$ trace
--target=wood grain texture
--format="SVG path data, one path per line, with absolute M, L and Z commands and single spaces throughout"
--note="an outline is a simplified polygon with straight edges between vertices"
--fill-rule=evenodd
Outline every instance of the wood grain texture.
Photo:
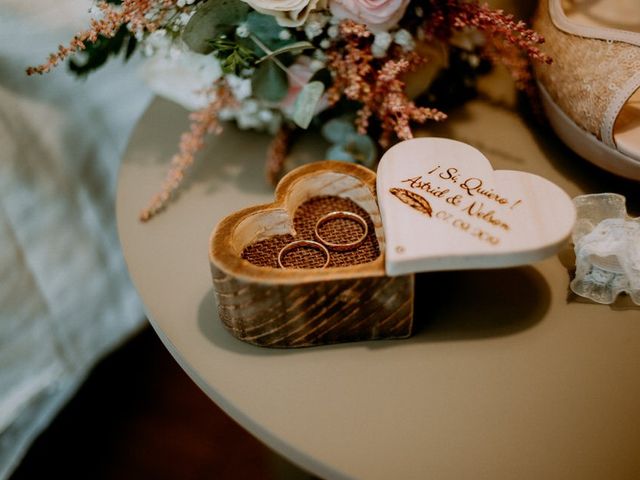
M 376 277 L 315 282 L 298 285 L 277 285 L 243 281 L 225 274 L 213 267 L 214 289 L 217 297 L 219 316 L 225 327 L 232 335 L 246 342 L 267 347 L 299 347 L 357 341 L 409 337 L 412 331 L 413 315 L 413 276 L 390 277 Z
M 386 273 L 391 276 L 419 272 L 450 270 L 501 268 L 530 264 L 556 254 L 565 244 L 571 234 L 576 215 L 571 198 L 558 186 L 544 178 L 528 172 L 509 170 L 494 170 L 490 162 L 480 151 L 469 145 L 450 139 L 430 137 L 408 140 L 397 144 L 386 152 L 379 163 L 377 181 L 378 201 L 384 225 L 386 244 Z
M 365 167 L 342 162 L 324 161 L 302 166 L 289 173 L 279 182 L 275 192 L 275 201 L 271 204 L 249 207 L 225 217 L 214 230 L 210 239 L 210 261 L 222 271 L 232 276 L 249 281 L 259 280 L 264 283 L 281 284 L 295 284 L 327 280 L 344 279 L 385 275 L 383 254 L 373 262 L 346 268 L 329 268 L 322 270 L 287 270 L 261 267 L 248 263 L 240 257 L 245 246 L 275 235 L 296 234 L 292 220 L 297 207 L 312 197 L 327 195 L 339 196 L 351 199 L 367 212 L 371 218 L 380 248 L 384 252 L 385 239 L 375 193 L 376 174 Z
M 244 209 L 223 219 L 212 233 L 210 243 L 210 263 L 220 319 L 231 334 L 243 341 L 261 346 L 282 348 L 299 347 L 356 341 L 407 337 L 411 335 L 413 324 L 413 275 L 387 278 L 384 268 L 384 237 L 375 195 L 375 173 L 358 165 L 326 161 L 300 167 L 283 178 L 276 189 L 275 201 L 271 204 Z M 283 269 L 255 265 L 241 258 L 244 247 L 277 235 L 296 235 L 293 218 L 297 208 L 312 198 L 328 195 L 348 198 L 369 214 L 380 249 L 380 255 L 372 261 L 355 265 L 322 269 Z

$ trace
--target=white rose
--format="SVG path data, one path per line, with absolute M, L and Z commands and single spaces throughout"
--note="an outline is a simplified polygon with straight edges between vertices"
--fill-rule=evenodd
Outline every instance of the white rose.
M 326 8 L 327 0 L 243 0 L 258 12 L 274 16 L 280 26 L 293 27 L 302 25 L 306 20 L 310 12 L 316 9 L 321 9 Z

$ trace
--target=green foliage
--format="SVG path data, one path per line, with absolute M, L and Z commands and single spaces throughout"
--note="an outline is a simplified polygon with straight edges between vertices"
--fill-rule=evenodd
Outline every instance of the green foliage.
M 358 163 L 371 168 L 375 165 L 377 151 L 375 143 L 369 136 L 351 133 L 347 135 L 344 142 L 336 144 L 329 148 L 326 154 L 327 159 Z
M 298 41 L 300 42 L 295 42 L 277 49 L 265 55 L 259 59 L 257 63 L 264 61 L 285 53 L 298 53 L 305 49 L 314 48 L 313 44 L 307 41 Z
M 254 11 L 249 13 L 246 19 L 246 25 L 250 33 L 255 36 L 267 47 L 271 50 L 278 50 L 297 41 L 293 35 L 287 39 L 280 38 L 280 34 L 284 28 L 278 24 L 274 16 L 262 14 Z
M 353 118 L 349 117 L 339 117 L 331 120 L 324 124 L 322 128 L 322 134 L 327 140 L 333 144 L 328 150 L 326 154 L 326 158 L 336 160 L 357 163 L 364 165 L 371 168 L 375 165 L 377 150 L 375 143 L 369 136 L 358 134 L 353 123 Z
M 260 64 L 256 70 L 252 78 L 252 90 L 255 96 L 263 100 L 271 102 L 279 102 L 285 97 L 288 91 L 288 81 L 286 73 L 271 60 L 269 60 Z
M 313 47 L 309 42 L 297 42 L 294 37 L 284 40 L 280 36 L 283 29 L 272 16 L 250 11 L 246 3 L 240 0 L 206 0 L 191 18 L 182 35 L 183 40 L 193 51 L 204 54 L 213 53 L 220 62 L 224 74 L 241 74 L 242 70 L 253 67 L 258 63 L 263 63 L 257 67 L 252 79 L 253 92 L 256 96 L 268 101 L 278 101 L 286 95 L 288 84 L 286 74 L 271 59 L 279 55 L 285 55 L 290 52 Z M 237 35 L 237 28 L 240 24 L 245 30 L 247 35 Z M 287 63 L 286 57 L 283 61 Z
M 206 0 L 196 11 L 190 19 L 182 34 L 182 39 L 189 48 L 197 53 L 206 54 L 214 51 L 213 41 L 223 35 L 229 35 L 234 31 L 236 26 L 243 22 L 247 17 L 249 10 L 249 6 L 244 2 L 240 0 Z
M 318 104 L 324 92 L 324 85 L 318 81 L 306 83 L 297 97 L 294 106 L 294 110 L 292 119 L 300 128 L 307 129 L 313 118 Z
M 122 25 L 113 37 L 110 38 L 100 35 L 95 42 L 87 44 L 86 48 L 77 56 L 84 60 L 72 59 L 69 62 L 69 69 L 78 76 L 84 76 L 104 65 L 110 56 L 117 56 L 123 49 L 125 61 L 129 59 L 135 50 L 137 44 L 137 40 L 128 30 L 125 25 Z
M 254 52 L 243 43 L 232 40 L 225 35 L 222 35 L 212 42 L 211 45 L 216 56 L 220 61 L 222 69 L 225 74 L 238 74 L 244 68 L 251 67 L 257 57 Z
M 347 140 L 348 135 L 355 134 L 357 133 L 352 118 L 338 117 L 330 120 L 323 125 L 321 131 L 322 135 L 330 142 L 334 144 L 345 143 Z

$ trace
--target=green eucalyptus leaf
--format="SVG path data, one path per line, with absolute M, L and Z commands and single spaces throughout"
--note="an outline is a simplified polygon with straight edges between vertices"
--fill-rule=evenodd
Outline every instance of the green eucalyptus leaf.
M 357 162 L 368 167 L 373 167 L 376 159 L 377 149 L 374 141 L 369 136 L 355 133 L 348 135 L 344 144 L 345 149 L 350 152 Z
M 264 41 L 280 37 L 279 34 L 283 28 L 277 22 L 274 16 L 262 14 L 253 10 L 252 12 L 247 15 L 246 24 L 250 32 L 260 37 Z
M 323 125 L 321 132 L 324 137 L 330 142 L 336 144 L 346 143 L 348 135 L 356 134 L 356 131 L 352 121 L 350 121 L 344 118 L 334 118 Z
M 305 49 L 314 48 L 313 44 L 307 41 L 300 41 L 285 46 L 277 49 L 266 55 L 260 58 L 257 62 L 258 63 L 262 62 L 266 60 L 284 53 L 305 50 Z
M 344 141 L 336 143 L 329 148 L 326 154 L 327 159 L 334 160 L 357 163 L 364 165 L 370 168 L 374 168 L 377 157 L 377 149 L 374 141 L 369 136 L 352 133 L 347 135 Z
M 308 128 L 309 125 L 314 116 L 319 102 L 324 92 L 324 85 L 320 82 L 310 82 L 305 85 L 297 96 L 294 106 L 294 111 L 292 117 L 293 121 L 299 126 L 304 129 Z
M 326 152 L 325 157 L 329 160 L 341 161 L 345 162 L 356 163 L 356 160 L 350 152 L 346 150 L 344 146 L 340 144 L 336 144 L 331 146 Z
M 255 96 L 266 101 L 273 102 L 278 102 L 286 96 L 288 91 L 288 81 L 286 73 L 281 69 L 272 61 L 267 61 L 259 65 L 252 78 L 252 90 Z
M 262 14 L 258 12 L 252 11 L 246 18 L 246 24 L 250 33 L 254 35 L 270 49 L 275 50 L 297 41 L 293 35 L 288 39 L 284 40 L 280 38 L 280 33 L 285 29 L 278 24 L 274 16 Z
M 243 22 L 247 16 L 250 7 L 244 2 L 240 0 L 206 0 L 196 11 L 187 24 L 182 34 L 182 39 L 192 51 L 199 53 L 207 54 L 214 50 L 210 42 L 215 38 L 223 34 L 232 32 L 235 26 Z

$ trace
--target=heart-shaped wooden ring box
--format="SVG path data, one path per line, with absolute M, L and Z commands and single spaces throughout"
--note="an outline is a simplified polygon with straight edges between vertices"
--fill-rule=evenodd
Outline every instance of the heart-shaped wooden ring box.
M 261 346 L 276 347 L 299 347 L 352 341 L 407 337 L 412 333 L 413 311 L 413 274 L 390 278 L 385 275 L 384 254 L 385 240 L 375 194 L 376 174 L 365 167 L 343 162 L 323 161 L 299 167 L 285 176 L 276 187 L 274 203 L 243 209 L 224 218 L 213 231 L 210 241 L 210 260 L 220 319 L 228 331 L 241 340 Z M 379 248 L 377 257 L 368 262 L 344 267 L 330 267 L 323 269 L 286 269 L 255 265 L 241 257 L 246 247 L 274 236 L 296 233 L 292 219 L 300 206 L 311 199 L 326 196 L 340 197 L 351 200 L 367 214 Z
M 402 142 L 385 153 L 378 166 L 378 174 L 355 164 L 326 161 L 300 167 L 286 175 L 277 186 L 274 203 L 244 209 L 223 219 L 211 235 L 209 255 L 220 319 L 232 334 L 243 341 L 268 347 L 298 347 L 352 341 L 408 337 L 413 331 L 414 272 L 482 268 L 497 268 L 527 264 L 555 254 L 569 238 L 575 221 L 575 208 L 567 194 L 547 179 L 525 172 L 494 170 L 485 156 L 469 145 L 448 139 L 422 138 Z M 354 252 L 330 252 L 328 268 L 278 268 L 277 252 L 294 239 L 314 240 L 313 227 L 318 218 L 330 211 L 352 211 L 368 221 L 369 238 Z

